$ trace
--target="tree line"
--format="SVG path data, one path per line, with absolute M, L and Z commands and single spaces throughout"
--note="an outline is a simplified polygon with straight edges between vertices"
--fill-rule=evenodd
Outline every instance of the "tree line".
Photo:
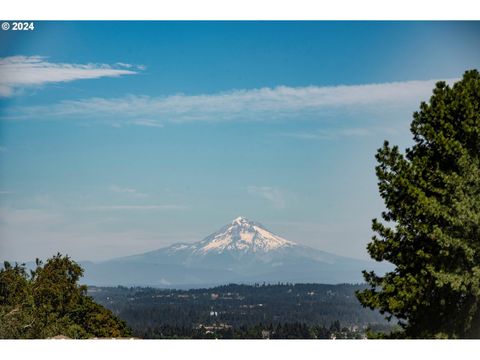
M 327 326 L 336 321 L 347 327 L 353 326 L 362 327 L 374 324 L 389 324 L 378 312 L 363 308 L 355 297 L 355 291 L 365 289 L 366 285 L 340 284 L 336 285 L 318 284 L 267 284 L 259 285 L 230 284 L 210 288 L 182 290 L 132 287 L 89 287 L 89 294 L 98 302 L 111 310 L 130 325 L 135 335 L 140 334 L 145 329 L 163 325 L 178 328 L 193 328 L 203 325 L 210 326 L 216 323 L 223 323 L 238 329 L 243 326 L 254 327 L 260 323 L 277 325 L 279 324 L 303 323 L 309 326 Z

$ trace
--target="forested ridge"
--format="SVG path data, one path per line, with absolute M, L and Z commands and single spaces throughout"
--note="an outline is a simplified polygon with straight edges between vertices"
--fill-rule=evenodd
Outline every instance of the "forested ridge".
M 183 290 L 131 287 L 89 287 L 89 294 L 98 302 L 108 308 L 129 324 L 135 336 L 146 338 L 318 338 L 343 337 L 354 338 L 364 337 L 369 330 L 389 331 L 395 323 L 387 323 L 379 313 L 363 308 L 355 297 L 355 291 L 365 289 L 364 285 L 341 284 L 337 285 L 311 284 L 264 284 L 248 285 L 230 284 L 211 288 Z

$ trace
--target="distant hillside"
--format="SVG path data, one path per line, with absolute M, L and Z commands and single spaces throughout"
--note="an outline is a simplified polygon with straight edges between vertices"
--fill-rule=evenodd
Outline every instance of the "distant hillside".
M 153 251 L 137 255 L 119 258 L 99 263 L 83 262 L 85 273 L 84 284 L 101 286 L 145 286 L 166 287 L 215 285 L 229 283 L 280 282 L 343 283 L 354 283 L 363 281 L 362 270 L 374 270 L 378 273 L 382 273 L 389 269 L 389 265 L 340 256 L 302 245 L 273 234 L 259 223 L 239 216 L 231 222 L 202 240 L 194 243 L 180 243 Z
M 132 288 L 118 287 L 114 288 L 90 287 L 88 293 L 98 302 L 111 310 L 126 322 L 133 330 L 135 335 L 141 337 L 160 337 L 160 333 L 168 328 L 170 332 L 181 331 L 185 333 L 200 326 L 211 327 L 220 324 L 227 328 L 237 329 L 259 325 L 271 325 L 300 323 L 309 326 L 320 326 L 329 327 L 333 323 L 338 322 L 340 326 L 358 330 L 373 326 L 388 328 L 388 324 L 379 313 L 363 308 L 355 297 L 354 291 L 364 289 L 363 285 L 282 284 L 274 285 L 258 285 L 252 286 L 231 284 L 207 289 L 175 290 L 144 288 Z

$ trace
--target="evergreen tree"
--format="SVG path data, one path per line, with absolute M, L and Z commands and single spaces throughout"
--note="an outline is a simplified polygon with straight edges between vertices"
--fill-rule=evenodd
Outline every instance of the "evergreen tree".
M 387 142 L 378 151 L 376 157 L 378 164 L 376 171 L 380 193 L 385 202 L 387 210 L 382 213 L 383 221 L 373 220 L 372 228 L 376 233 L 368 247 L 369 253 L 374 260 L 391 262 L 396 268 L 383 276 L 370 272 L 363 272 L 369 288 L 356 294 L 362 304 L 399 320 L 403 330 L 400 336 L 415 338 L 480 338 L 480 75 L 476 69 L 465 73 L 462 79 L 451 87 L 442 82 L 437 83 L 429 103 L 422 102 L 419 111 L 415 112 L 411 126 L 414 144 L 403 156 L 396 145 L 392 147 Z

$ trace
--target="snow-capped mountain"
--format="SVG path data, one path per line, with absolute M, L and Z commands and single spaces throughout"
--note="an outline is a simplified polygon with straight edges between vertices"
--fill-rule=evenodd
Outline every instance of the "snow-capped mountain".
M 111 260 L 101 263 L 85 263 L 86 271 L 86 283 L 94 285 L 147 285 L 151 286 L 210 285 L 233 282 L 257 282 L 261 281 L 272 282 L 320 282 L 325 283 L 362 282 L 361 271 L 365 269 L 381 272 L 387 267 L 371 262 L 343 257 L 298 244 L 272 233 L 259 223 L 242 217 L 238 217 L 231 222 L 202 240 L 194 243 L 179 243 L 150 252 Z
M 258 253 L 266 252 L 294 246 L 296 243 L 277 236 L 267 230 L 260 224 L 242 217 L 236 217 L 232 222 L 216 232 L 210 235 L 201 241 L 190 245 L 184 244 L 178 244 L 171 247 L 171 251 L 190 249 L 194 255 L 204 255 L 210 253 L 220 254 L 225 252 Z

